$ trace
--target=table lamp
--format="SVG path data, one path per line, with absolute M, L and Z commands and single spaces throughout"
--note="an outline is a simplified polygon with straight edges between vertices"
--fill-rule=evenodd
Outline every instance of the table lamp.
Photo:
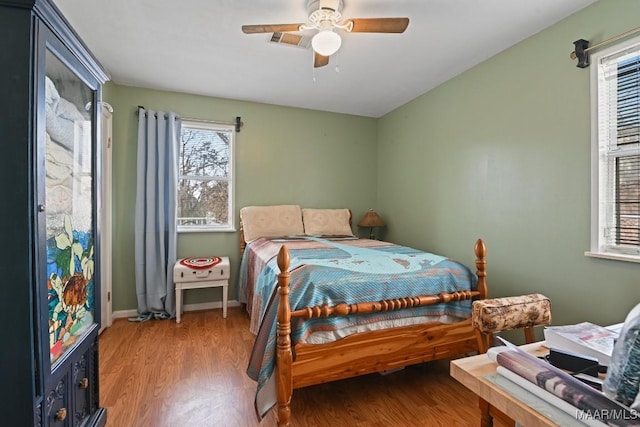
M 372 230 L 376 227 L 384 227 L 385 224 L 377 213 L 373 209 L 369 209 L 360 220 L 357 225 L 360 227 L 366 227 L 370 228 L 370 232 L 369 239 L 376 239 Z

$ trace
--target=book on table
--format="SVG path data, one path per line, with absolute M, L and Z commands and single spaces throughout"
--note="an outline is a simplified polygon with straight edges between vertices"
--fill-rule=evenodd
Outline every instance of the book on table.
M 558 425 L 583 425 L 605 427 L 609 426 L 624 427 L 640 427 L 640 421 L 637 412 L 608 397 L 603 393 L 582 382 L 563 370 L 552 365 L 548 362 L 532 355 L 503 339 L 498 337 L 505 345 L 489 349 L 487 357 L 498 364 L 495 373 L 532 394 L 536 397 L 573 417 L 575 421 L 565 422 L 558 422 Z M 527 404 L 537 410 L 544 407 L 530 400 Z M 561 421 L 555 419 L 555 414 L 542 412 L 554 421 Z
M 619 334 L 619 329 L 616 329 L 616 325 L 605 327 L 588 322 L 584 322 L 573 325 L 555 326 L 549 326 L 544 328 L 544 335 L 547 347 L 565 350 L 575 353 L 590 356 L 597 358 L 600 365 L 608 366 L 609 364 L 615 341 Z

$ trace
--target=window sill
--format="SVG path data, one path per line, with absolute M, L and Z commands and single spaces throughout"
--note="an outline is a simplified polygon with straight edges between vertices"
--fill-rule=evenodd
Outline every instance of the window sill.
M 234 228 L 197 228 L 193 227 L 195 228 L 178 228 L 177 233 L 212 233 L 220 233 L 227 232 L 229 233 L 238 231 Z
M 620 261 L 632 262 L 636 263 L 640 263 L 640 256 L 636 255 L 631 255 L 614 253 L 594 252 L 587 251 L 584 256 L 591 257 L 605 259 Z

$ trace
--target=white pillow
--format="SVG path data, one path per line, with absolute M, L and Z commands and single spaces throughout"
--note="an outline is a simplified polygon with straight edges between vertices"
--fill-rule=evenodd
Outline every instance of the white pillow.
M 242 222 L 244 233 L 244 238 L 247 243 L 251 242 L 261 237 L 280 237 L 298 235 L 304 235 L 304 230 L 302 219 L 301 209 L 299 205 L 279 205 L 275 206 L 253 206 L 245 207 L 240 210 L 240 217 Z
M 348 209 L 317 209 L 303 208 L 302 215 L 304 227 L 304 231 L 306 235 L 319 236 L 354 236 L 350 225 L 351 213 Z

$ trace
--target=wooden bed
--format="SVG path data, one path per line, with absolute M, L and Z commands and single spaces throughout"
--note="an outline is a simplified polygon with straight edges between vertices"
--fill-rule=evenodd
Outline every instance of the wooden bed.
M 276 380 L 277 384 L 277 413 L 279 426 L 289 426 L 291 418 L 291 400 L 294 389 L 385 370 L 390 370 L 433 360 L 455 357 L 478 350 L 476 337 L 470 319 L 455 323 L 434 322 L 352 334 L 336 341 L 323 344 L 298 343 L 292 350 L 291 329 L 291 318 L 309 319 L 320 317 L 373 313 L 456 301 L 488 298 L 486 279 L 486 248 L 482 240 L 478 239 L 474 246 L 477 281 L 477 290 L 410 297 L 399 299 L 330 306 L 315 306 L 292 311 L 289 302 L 290 256 L 286 245 L 282 245 L 277 260 L 279 270 L 277 288 L 279 303 L 277 318 Z M 244 252 L 246 245 L 241 225 L 240 239 L 241 257 Z

